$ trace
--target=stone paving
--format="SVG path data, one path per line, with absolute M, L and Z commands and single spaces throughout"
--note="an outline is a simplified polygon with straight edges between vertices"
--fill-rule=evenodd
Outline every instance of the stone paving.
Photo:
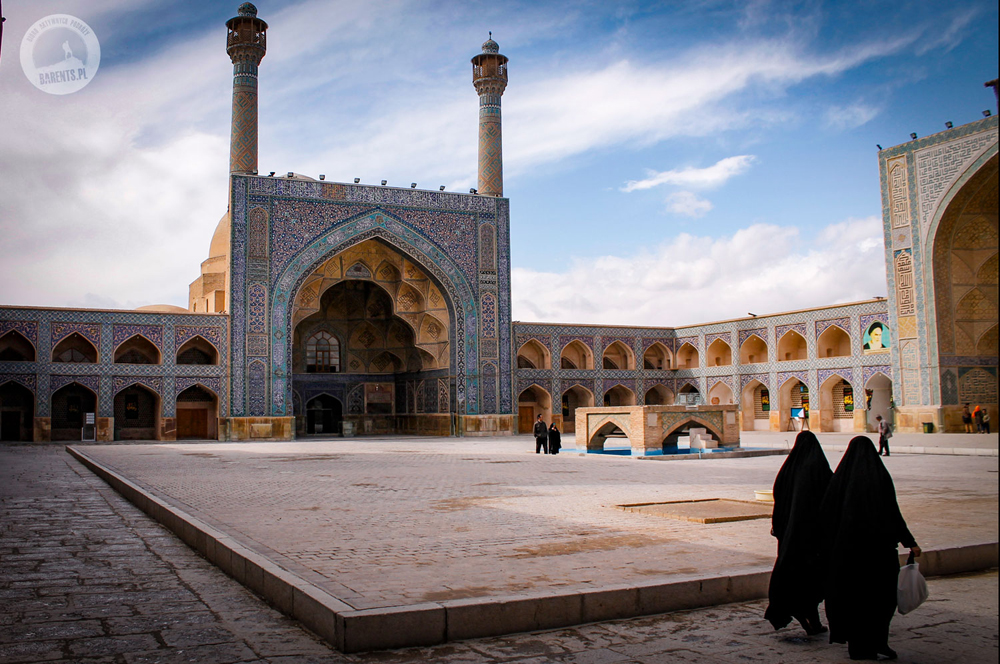
M 540 591 L 573 592 L 639 582 L 666 581 L 679 575 L 711 576 L 770 569 L 775 545 L 766 519 L 714 524 L 702 524 L 620 510 L 619 504 L 712 498 L 753 500 L 755 489 L 770 488 L 784 457 L 700 460 L 666 464 L 612 456 L 536 455 L 522 437 L 470 440 L 400 438 L 281 443 L 220 443 L 79 447 L 88 455 L 221 530 L 356 609 L 384 608 L 477 597 L 513 596 Z M 895 478 L 902 510 L 922 547 L 931 548 L 997 541 L 997 459 L 903 455 L 886 459 Z M 834 466 L 840 453 L 829 453 Z
M 179 662 L 305 664 L 360 662 L 526 663 L 557 662 L 601 663 L 720 662 L 846 662 L 844 648 L 806 637 L 796 627 L 774 632 L 762 618 L 765 602 L 754 602 L 542 632 L 468 641 L 433 647 L 348 656 L 335 652 L 214 568 L 94 477 L 57 445 L 45 446 L 0 446 L 0 664 L 59 662 L 134 664 Z M 895 617 L 891 640 L 904 662 L 997 662 L 998 587 L 996 571 L 974 575 L 930 579 L 931 599 L 911 615 Z

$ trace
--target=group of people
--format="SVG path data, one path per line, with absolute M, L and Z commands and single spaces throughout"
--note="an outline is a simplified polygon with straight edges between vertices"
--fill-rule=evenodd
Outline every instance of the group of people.
M 538 415 L 533 428 L 533 433 L 536 443 L 536 454 L 543 452 L 547 454 L 558 454 L 561 447 L 561 434 L 555 422 L 547 427 L 543 419 L 542 415 Z
M 988 411 L 977 404 L 971 411 L 969 403 L 965 403 L 962 412 L 962 420 L 966 433 L 973 433 L 973 421 L 975 424 L 976 432 L 990 434 L 990 420 Z
M 815 435 L 808 431 L 799 433 L 794 446 L 777 475 L 773 489 L 772 535 L 778 539 L 778 552 L 769 587 L 769 605 L 764 616 L 778 630 L 796 619 L 811 636 L 829 631 L 831 643 L 846 643 L 851 660 L 876 660 L 880 655 L 893 660 L 897 655 L 888 645 L 889 626 L 896 609 L 896 594 L 899 569 L 898 542 L 909 548 L 914 557 L 921 553 L 899 510 L 893 482 L 871 439 L 861 436 L 853 438 L 834 473 Z M 821 624 L 817 605 L 824 600 L 829 628 Z

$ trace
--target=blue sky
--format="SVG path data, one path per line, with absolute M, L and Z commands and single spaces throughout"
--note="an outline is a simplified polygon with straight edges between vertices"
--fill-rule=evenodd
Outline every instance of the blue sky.
M 490 30 L 510 60 L 510 83 L 504 97 L 505 194 L 511 199 L 514 317 L 521 320 L 676 325 L 860 299 L 885 293 L 876 144 L 890 145 L 973 120 L 997 104 L 983 82 L 998 75 L 997 3 L 981 2 L 546 2 L 262 2 L 255 3 L 271 27 L 260 79 L 260 169 L 392 185 L 465 190 L 475 185 L 477 106 L 469 62 Z M 163 302 L 183 305 L 218 219 L 225 210 L 231 67 L 224 50 L 224 23 L 239 3 L 136 0 L 23 0 L 3 4 L 7 18 L 0 69 L 0 233 L 0 263 L 13 278 L 0 282 L 0 303 L 60 306 L 130 307 Z M 101 69 L 91 84 L 71 96 L 48 96 L 28 84 L 16 55 L 30 24 L 51 13 L 68 13 L 88 21 L 102 43 Z

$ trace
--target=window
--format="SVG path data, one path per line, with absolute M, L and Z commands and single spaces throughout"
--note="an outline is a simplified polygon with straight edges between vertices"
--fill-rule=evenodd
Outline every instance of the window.
M 339 340 L 327 332 L 321 331 L 312 336 L 307 343 L 306 364 L 306 370 L 310 373 L 335 373 L 340 371 Z

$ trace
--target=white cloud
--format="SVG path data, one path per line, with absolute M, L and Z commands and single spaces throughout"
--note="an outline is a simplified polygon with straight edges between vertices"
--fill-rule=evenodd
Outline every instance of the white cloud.
M 622 191 L 627 192 L 648 189 L 665 184 L 699 188 L 717 188 L 733 177 L 746 171 L 755 160 L 755 155 L 740 155 L 722 159 L 715 164 L 705 168 L 688 167 L 661 172 L 650 171 L 647 179 L 627 182 Z
M 874 118 L 881 112 L 880 108 L 861 103 L 844 106 L 832 106 L 825 112 L 825 126 L 838 130 L 853 129 L 862 126 Z
M 576 258 L 566 272 L 542 272 L 525 268 L 515 268 L 512 277 L 513 316 L 516 320 L 636 325 L 678 326 L 744 316 L 749 310 L 759 314 L 865 299 L 886 292 L 881 218 L 875 216 L 845 221 L 825 227 L 811 247 L 804 247 L 798 229 L 758 223 L 725 237 L 713 238 L 684 233 L 667 239 L 654 251 L 631 256 L 603 256 L 592 259 Z
M 668 210 L 676 214 L 697 218 L 703 216 L 713 208 L 713 204 L 707 200 L 698 198 L 693 192 L 687 191 L 677 191 L 666 198 Z

